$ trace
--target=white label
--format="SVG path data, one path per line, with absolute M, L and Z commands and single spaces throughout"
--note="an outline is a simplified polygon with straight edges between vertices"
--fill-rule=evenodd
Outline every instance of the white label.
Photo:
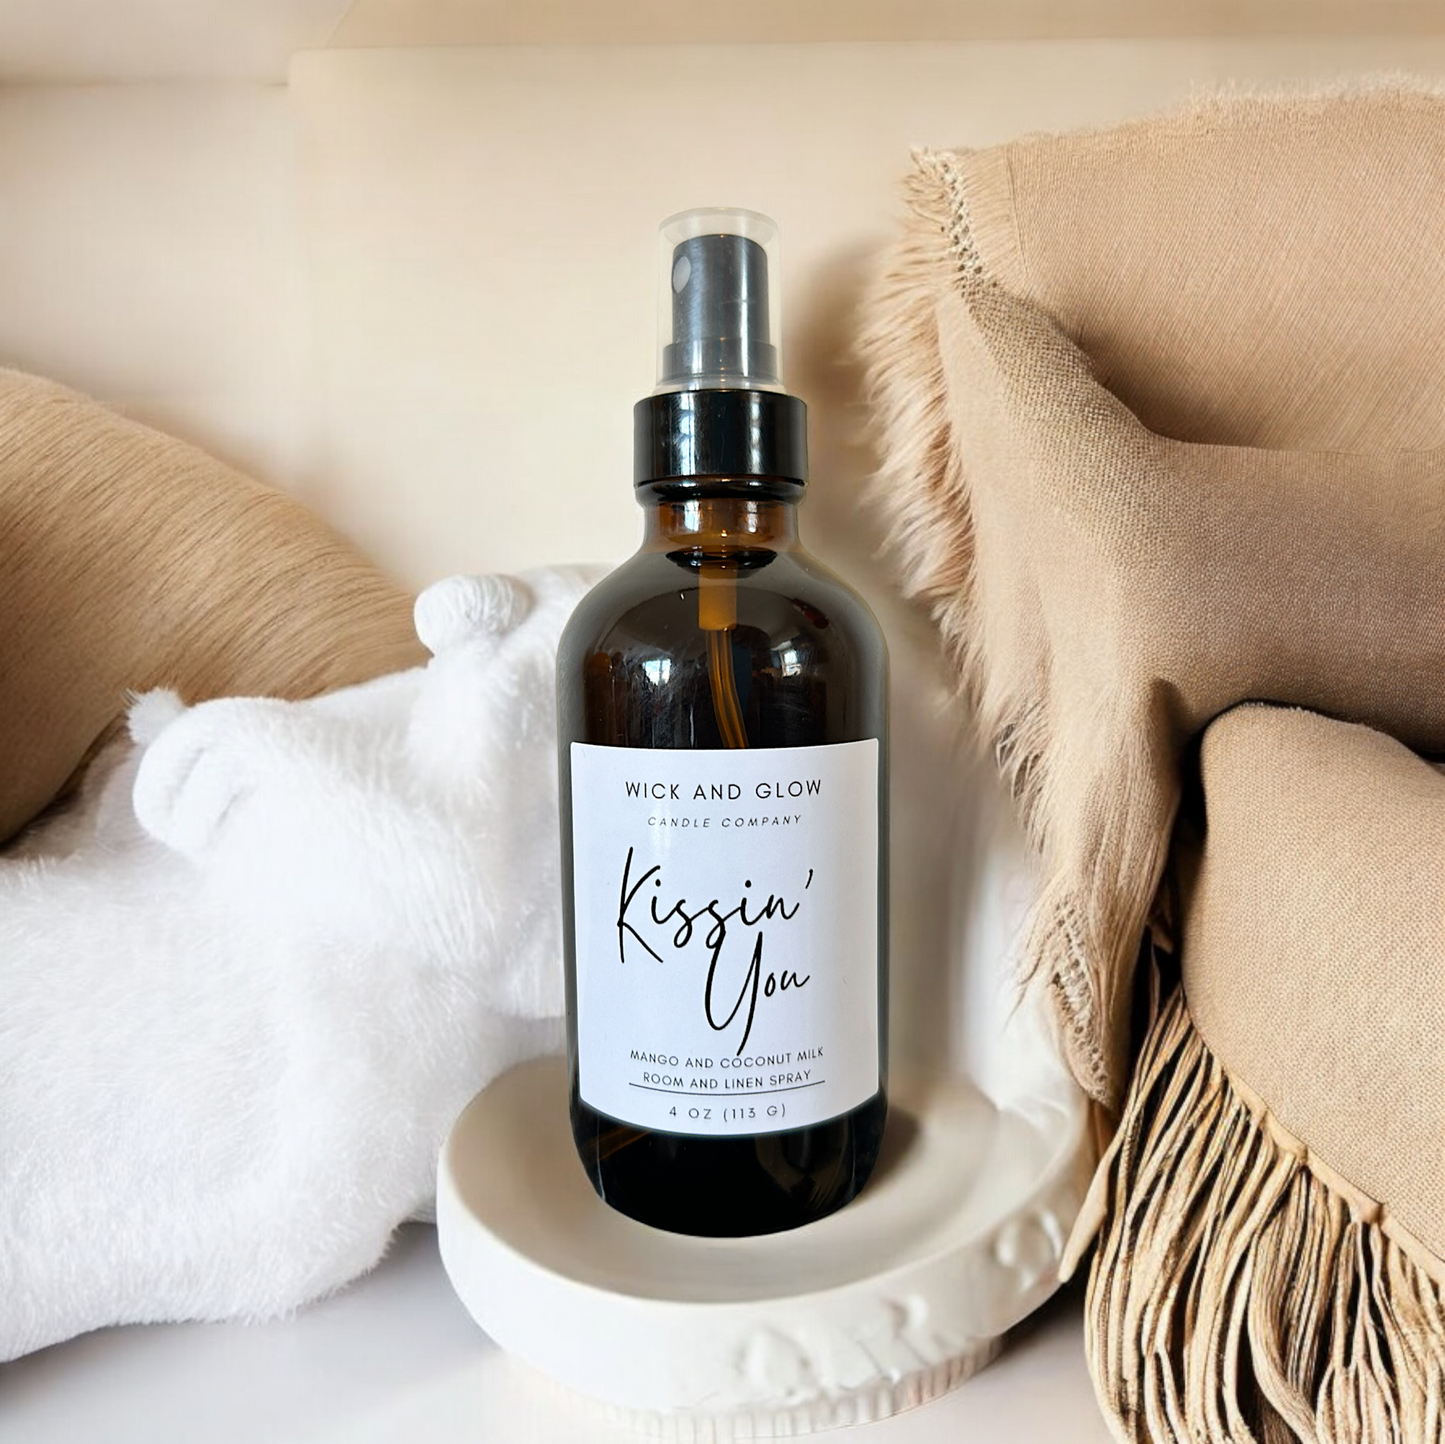
M 878 742 L 864 741 L 812 747 L 694 751 L 666 751 L 571 744 L 578 1053 L 581 1097 L 594 1110 L 638 1127 L 694 1135 L 748 1135 L 802 1127 L 851 1111 L 878 1090 Z

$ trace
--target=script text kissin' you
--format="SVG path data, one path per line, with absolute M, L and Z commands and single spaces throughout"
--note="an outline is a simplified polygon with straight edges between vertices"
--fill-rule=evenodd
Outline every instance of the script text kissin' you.
M 699 941 L 709 959 L 701 1003 L 708 1026 L 719 1034 L 738 1023 L 742 1031 L 736 1054 L 741 1055 L 751 1037 L 759 1002 L 806 986 L 812 978 L 788 969 L 768 970 L 764 967 L 765 924 L 783 925 L 795 918 L 802 905 L 801 899 L 790 906 L 782 894 L 769 892 L 765 903 L 756 906 L 752 880 L 746 878 L 737 904 L 725 910 L 718 896 L 694 907 L 683 897 L 664 907 L 662 866 L 657 863 L 633 879 L 635 848 L 629 848 L 623 865 L 617 920 L 619 960 L 625 966 L 629 960 L 629 941 L 657 963 L 666 962 L 664 951 L 683 952 Z M 802 892 L 811 886 L 814 871 L 809 868 Z

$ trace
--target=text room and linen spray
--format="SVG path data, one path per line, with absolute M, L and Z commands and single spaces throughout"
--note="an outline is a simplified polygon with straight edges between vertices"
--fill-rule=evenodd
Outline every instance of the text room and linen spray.
M 886 1113 L 887 654 L 878 625 L 862 600 L 799 545 L 796 513 L 807 475 L 806 407 L 780 384 L 775 223 L 749 211 L 708 209 L 676 215 L 661 226 L 660 382 L 634 410 L 636 495 L 646 514 L 642 549 L 583 599 L 564 632 L 557 667 L 572 1131 L 587 1174 L 606 1203 L 639 1221 L 679 1233 L 721 1236 L 762 1234 L 807 1224 L 849 1203 L 866 1181 L 878 1154 Z

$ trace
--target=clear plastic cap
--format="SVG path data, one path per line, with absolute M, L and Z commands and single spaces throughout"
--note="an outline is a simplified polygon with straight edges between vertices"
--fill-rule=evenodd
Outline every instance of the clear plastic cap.
M 731 208 L 700 208 L 677 214 L 662 222 L 659 232 L 660 262 L 658 328 L 659 346 L 658 393 L 704 388 L 737 388 L 782 391 L 778 351 L 781 330 L 777 283 L 778 227 L 772 219 L 756 212 Z

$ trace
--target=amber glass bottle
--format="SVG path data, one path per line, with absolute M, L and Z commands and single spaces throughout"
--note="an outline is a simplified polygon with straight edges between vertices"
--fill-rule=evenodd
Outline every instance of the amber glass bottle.
M 646 513 L 642 549 L 582 601 L 559 647 L 558 690 L 572 1127 L 583 1165 L 602 1199 L 639 1221 L 682 1233 L 735 1236 L 773 1232 L 823 1217 L 856 1196 L 876 1160 L 886 1113 L 887 658 L 883 639 L 867 605 L 799 545 L 796 514 L 806 475 L 805 408 L 779 385 L 767 271 L 776 228 L 754 213 L 699 211 L 665 221 L 662 383 L 636 410 L 637 496 Z

